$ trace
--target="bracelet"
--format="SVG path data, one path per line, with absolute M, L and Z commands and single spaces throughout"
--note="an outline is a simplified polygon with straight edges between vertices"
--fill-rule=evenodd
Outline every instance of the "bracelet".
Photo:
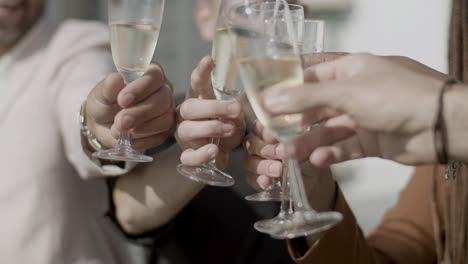
M 78 117 L 79 125 L 80 123 L 80 128 L 82 135 L 86 137 L 87 138 L 89 143 L 95 150 L 100 151 L 106 150 L 106 149 L 102 143 L 95 137 L 89 129 L 86 123 L 85 113 L 86 105 L 86 101 L 85 99 L 81 105 Z
M 449 78 L 444 82 L 442 87 L 439 93 L 438 100 L 438 104 L 436 120 L 434 126 L 434 142 L 436 154 L 437 161 L 442 164 L 448 164 L 448 154 L 449 150 L 448 147 L 447 130 L 446 123 L 444 117 L 444 97 L 446 90 L 455 84 L 459 82 L 459 81 L 453 78 Z

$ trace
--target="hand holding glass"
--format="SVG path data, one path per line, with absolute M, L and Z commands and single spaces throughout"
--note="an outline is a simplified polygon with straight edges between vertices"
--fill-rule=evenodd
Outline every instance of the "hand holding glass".
M 129 84 L 144 74 L 145 69 L 150 63 L 154 53 L 158 39 L 163 14 L 164 4 L 164 0 L 108 0 L 109 23 L 112 55 L 117 69 L 123 78 L 125 84 Z M 92 156 L 97 158 L 104 159 L 124 161 L 143 162 L 151 162 L 153 158 L 142 154 L 132 148 L 128 131 L 122 131 L 115 148 L 104 151 L 92 153 Z

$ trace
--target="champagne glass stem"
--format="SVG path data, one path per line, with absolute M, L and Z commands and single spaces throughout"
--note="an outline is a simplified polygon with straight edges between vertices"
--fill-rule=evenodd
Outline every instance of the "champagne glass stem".
M 133 149 L 131 143 L 130 135 L 128 130 L 120 132 L 119 137 L 117 144 L 117 148 L 123 150 L 131 150 Z M 139 78 L 143 73 L 141 72 L 137 72 L 139 73 L 129 74 L 121 74 L 122 77 L 124 81 L 125 85 L 127 85 L 132 82 Z
M 120 132 L 120 133 L 118 141 L 118 146 L 121 148 L 131 147 L 131 143 L 128 129 L 127 131 L 124 131 Z
M 293 205 L 295 211 L 303 211 L 301 210 L 313 211 L 308 201 L 307 195 L 305 191 L 304 183 L 302 177 L 299 164 L 292 151 L 292 142 L 290 141 L 285 143 L 287 155 L 287 163 L 288 175 L 290 179 L 291 188 Z
M 266 191 L 270 191 L 276 188 L 277 188 L 277 187 L 280 183 L 280 179 L 276 178 L 273 178 L 271 183 L 266 189 Z
M 210 140 L 210 144 L 215 144 L 218 148 L 220 141 L 220 137 L 215 137 L 217 138 L 212 137 Z M 208 161 L 206 165 L 211 168 L 216 168 L 216 158 L 214 158 L 209 161 Z
M 282 187 L 281 202 L 279 216 L 285 216 L 288 212 L 289 214 L 290 195 L 289 180 L 287 174 L 287 170 L 285 169 L 283 173 L 282 180 Z

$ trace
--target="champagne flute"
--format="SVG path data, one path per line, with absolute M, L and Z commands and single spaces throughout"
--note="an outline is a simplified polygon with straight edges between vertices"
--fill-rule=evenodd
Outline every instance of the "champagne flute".
M 313 53 L 323 52 L 324 44 L 324 31 L 325 23 L 321 20 L 311 20 L 307 19 L 304 20 L 303 29 L 302 44 L 298 36 L 298 47 L 302 55 Z M 285 169 L 283 179 L 283 188 L 282 192 L 285 194 L 282 199 L 279 214 L 275 218 L 257 221 L 254 226 L 256 230 L 265 233 L 271 233 L 275 226 L 277 226 L 286 223 L 288 217 L 295 212 L 289 195 L 290 191 L 289 181 L 287 179 L 287 172 Z M 307 127 L 304 131 L 308 131 Z M 298 31 L 302 30 L 300 27 Z
M 282 185 L 280 179 L 276 178 L 273 178 L 271 183 L 264 191 L 244 197 L 249 201 L 268 202 L 277 201 L 281 201 Z M 302 46 L 303 33 L 304 15 L 304 8 L 300 5 L 292 4 L 288 4 L 294 29 L 296 34 L 296 40 L 298 44 L 300 50 Z M 278 3 L 274 2 L 267 2 L 264 6 L 274 12 L 274 6 Z
M 291 148 L 291 143 L 300 131 L 302 119 L 302 114 L 282 115 L 274 116 L 264 110 L 261 102 L 263 93 L 268 90 L 277 89 L 286 89 L 303 83 L 303 71 L 294 29 L 287 2 L 283 0 L 277 0 L 273 10 L 265 4 L 245 5 L 236 5 L 229 12 L 229 27 L 235 41 L 235 54 L 246 93 L 253 108 L 260 122 L 271 131 L 274 136 L 282 143 L 286 145 L 288 178 L 290 183 L 283 187 L 285 191 L 289 187 L 291 198 L 283 192 L 283 200 L 291 199 L 293 204 L 294 212 L 287 215 L 286 221 L 272 226 L 268 232 L 276 237 L 287 238 L 310 235 L 330 228 L 342 220 L 342 214 L 335 212 L 328 212 L 318 213 L 311 208 L 306 195 L 302 178 L 298 163 Z
M 227 26 L 225 22 L 225 17 L 224 10 L 228 10 L 228 6 L 230 6 L 237 0 L 220 0 L 212 47 L 212 56 L 214 63 L 214 67 L 211 76 L 211 80 L 213 91 L 217 100 L 233 100 L 242 92 L 241 87 L 236 82 L 238 73 L 238 69 L 233 56 L 232 45 Z M 214 186 L 225 187 L 232 186 L 235 182 L 232 176 L 220 170 L 216 166 L 216 159 L 213 159 L 208 162 L 200 166 L 190 166 L 182 164 L 178 165 L 177 169 L 180 174 L 193 180 Z M 220 138 L 211 138 L 209 143 L 219 145 Z
M 314 53 L 318 53 L 323 52 L 324 46 L 324 40 L 325 22 L 322 20 L 317 20 L 305 19 L 303 26 L 303 37 L 302 46 L 300 49 L 302 55 Z
M 154 53 L 158 39 L 163 15 L 164 4 L 164 0 L 108 0 L 108 7 L 111 47 L 114 63 L 118 71 L 127 85 L 137 79 L 144 74 L 145 69 L 150 63 Z M 123 161 L 142 162 L 151 162 L 153 158 L 145 155 L 132 148 L 129 131 L 122 131 L 116 146 L 112 149 L 93 153 L 92 156 L 97 158 Z

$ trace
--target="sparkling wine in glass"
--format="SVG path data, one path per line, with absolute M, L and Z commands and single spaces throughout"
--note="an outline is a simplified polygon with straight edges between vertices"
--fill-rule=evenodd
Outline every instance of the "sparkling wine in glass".
M 255 113 L 262 124 L 271 131 L 274 136 L 282 143 L 286 145 L 287 153 L 286 165 L 290 191 L 290 196 L 281 200 L 292 200 L 294 212 L 286 216 L 286 221 L 275 222 L 267 233 L 283 238 L 290 238 L 309 235 L 328 229 L 340 222 L 342 218 L 341 214 L 334 212 L 324 212 L 318 213 L 312 209 L 308 201 L 298 162 L 290 148 L 293 141 L 301 130 L 302 114 L 282 115 L 272 115 L 265 110 L 261 102 L 264 92 L 274 89 L 287 89 L 303 83 L 303 70 L 296 38 L 296 33 L 291 18 L 287 2 L 283 0 L 278 0 L 271 10 L 271 6 L 264 3 L 251 5 L 241 4 L 230 8 L 228 19 L 231 32 L 236 40 L 235 54 L 246 93 Z
M 309 20 L 304 20 L 302 42 L 298 41 L 298 48 L 302 55 L 323 52 L 324 44 L 324 31 L 325 23 L 321 20 Z M 275 226 L 284 225 L 288 224 L 288 219 L 290 215 L 294 214 L 294 210 L 289 193 L 290 193 L 290 184 L 287 178 L 287 170 L 284 171 L 282 191 L 285 195 L 281 201 L 280 213 L 274 218 L 257 221 L 254 226 L 256 230 L 266 233 L 271 233 Z M 283 232 L 282 236 L 287 237 L 288 234 Z M 298 28 L 298 32 L 302 29 Z M 304 131 L 308 131 L 307 127 Z M 273 233 L 272 237 L 276 236 Z M 314 125 L 310 126 L 311 127 L 316 126 Z
M 303 27 L 303 36 L 302 47 L 300 47 L 301 54 L 305 55 L 306 54 L 318 53 L 323 52 L 324 48 L 324 40 L 325 22 L 322 20 L 317 20 L 305 19 Z
M 245 197 L 246 200 L 253 201 L 266 202 L 277 201 L 281 201 L 281 196 L 282 188 L 280 179 L 276 178 L 273 178 L 271 183 L 264 191 L 254 194 Z M 288 4 L 289 9 L 294 30 L 295 30 L 298 47 L 300 50 L 302 47 L 303 32 L 304 18 L 304 8 L 300 5 L 292 4 Z M 265 8 L 269 8 L 270 12 L 274 12 L 274 7 L 279 4 L 276 2 L 270 2 L 265 4 Z
M 143 75 L 146 68 L 150 63 L 154 53 L 158 40 L 163 13 L 164 5 L 164 0 L 108 0 L 109 25 L 112 54 L 115 66 L 123 78 L 125 84 L 129 84 Z M 154 159 L 132 148 L 129 131 L 121 131 L 116 147 L 108 150 L 94 153 L 91 155 L 96 158 L 113 160 L 139 162 L 150 162 Z

